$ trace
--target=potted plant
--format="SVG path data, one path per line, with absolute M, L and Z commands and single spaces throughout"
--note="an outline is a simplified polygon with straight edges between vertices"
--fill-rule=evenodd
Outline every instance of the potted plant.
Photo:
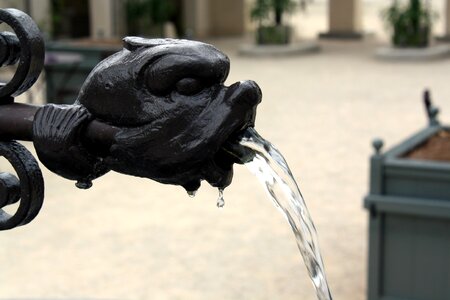
M 450 299 L 450 230 L 450 127 L 439 124 L 436 117 L 439 110 L 431 105 L 429 93 L 425 92 L 426 111 L 429 117 L 429 126 L 413 135 L 385 153 L 381 153 L 382 141 L 378 140 L 374 141 L 375 154 L 371 157 L 370 184 L 370 193 L 365 199 L 365 206 L 369 211 L 369 239 L 368 300 L 395 299 L 413 299 L 417 300 Z
M 291 39 L 291 28 L 283 23 L 283 17 L 285 13 L 291 12 L 295 8 L 297 3 L 292 0 L 257 0 L 251 11 L 251 18 L 259 23 L 258 24 L 256 39 L 257 44 L 288 44 Z
M 395 47 L 428 47 L 430 40 L 430 36 L 432 25 L 435 15 L 430 8 L 428 3 L 424 3 L 420 0 L 408 0 L 405 4 L 403 1 L 395 0 L 392 5 L 382 12 L 382 15 L 391 33 L 391 38 L 392 42 Z

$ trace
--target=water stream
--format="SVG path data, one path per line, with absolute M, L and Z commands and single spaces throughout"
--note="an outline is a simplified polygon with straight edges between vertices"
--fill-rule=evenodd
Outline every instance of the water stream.
M 317 233 L 303 197 L 286 161 L 279 151 L 269 142 L 264 139 L 253 129 L 249 127 L 240 138 L 239 143 L 245 149 L 241 149 L 240 158 L 250 170 L 262 183 L 275 205 L 288 221 L 295 235 L 298 247 L 302 256 L 310 277 L 315 288 L 318 300 L 331 300 L 332 298 L 326 278 L 324 267 L 318 243 Z

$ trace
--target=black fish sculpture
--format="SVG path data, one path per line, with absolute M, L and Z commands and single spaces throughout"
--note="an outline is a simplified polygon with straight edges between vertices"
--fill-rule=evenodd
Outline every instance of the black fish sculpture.
M 48 105 L 41 107 L 34 116 L 33 139 L 40 160 L 52 171 L 66 178 L 78 181 L 77 186 L 81 188 L 89 188 L 92 180 L 111 170 L 126 174 L 149 178 L 165 184 L 181 185 L 188 191 L 194 191 L 199 188 L 201 180 L 205 180 L 215 187 L 223 188 L 229 185 L 232 179 L 232 166 L 235 161 L 223 148 L 224 143 L 246 128 L 254 126 L 256 109 L 261 100 L 261 90 L 254 81 L 241 81 L 228 86 L 224 85 L 230 66 L 229 58 L 213 46 L 195 41 L 171 39 L 146 39 L 128 36 L 124 41 L 124 49 L 100 62 L 89 75 L 82 87 L 75 104 L 70 106 Z M 118 128 L 110 148 L 105 155 L 96 155 L 86 148 L 79 134 L 92 118 Z
M 247 129 L 254 126 L 256 109 L 262 98 L 259 86 L 254 81 L 241 81 L 228 86 L 224 85 L 230 66 L 228 57 L 212 46 L 201 42 L 175 39 L 145 39 L 137 37 L 124 38 L 124 49 L 100 62 L 92 71 L 83 84 L 73 105 L 48 104 L 44 106 L 14 103 L 14 98 L 26 91 L 35 83 L 44 66 L 45 50 L 44 40 L 35 22 L 26 14 L 16 9 L 0 9 L 0 23 L 8 24 L 14 32 L 0 32 L 0 66 L 16 65 L 16 72 L 9 82 L 0 83 L 0 155 L 10 162 L 17 175 L 0 172 L 0 230 L 8 230 L 28 223 L 36 217 L 42 207 L 44 196 L 44 183 L 39 165 L 33 155 L 15 140 L 32 141 L 41 162 L 51 171 L 67 179 L 76 181 L 76 187 L 86 189 L 92 186 L 92 181 L 112 170 L 122 173 L 152 179 L 162 183 L 183 186 L 190 194 L 199 188 L 201 181 L 205 180 L 215 187 L 223 189 L 232 182 L 234 163 L 242 163 L 247 154 L 235 141 Z M 19 206 L 12 216 L 1 208 L 19 202 Z

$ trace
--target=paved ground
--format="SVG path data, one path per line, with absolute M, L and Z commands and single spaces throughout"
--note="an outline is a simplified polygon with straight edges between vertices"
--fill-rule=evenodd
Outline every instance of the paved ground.
M 189 198 L 181 188 L 161 185 L 150 181 L 111 173 L 96 181 L 91 191 L 77 190 L 73 184 L 44 170 L 46 183 L 46 202 L 39 217 L 28 226 L 0 234 L 0 299 L 283 299 L 316 299 L 290 229 L 279 213 L 266 198 L 256 179 L 243 166 L 236 166 L 234 183 L 225 191 L 226 205 L 222 211 L 215 207 L 217 191 L 204 184 L 195 199 Z M 368 159 L 372 151 L 370 144 L 373 137 L 382 136 L 388 148 L 426 124 L 420 96 L 425 87 L 431 88 L 436 102 L 442 109 L 442 120 L 450 120 L 450 60 L 425 63 L 384 63 L 372 58 L 376 41 L 349 43 L 322 42 L 322 52 L 311 56 L 271 59 L 249 59 L 236 56 L 238 43 L 232 39 L 215 43 L 231 57 L 232 67 L 228 83 L 243 79 L 253 79 L 260 84 L 265 96 L 258 112 L 257 130 L 284 153 L 300 185 L 316 223 L 328 276 L 335 299 L 361 300 L 365 298 L 367 246 L 367 214 L 362 207 L 362 200 L 368 189 Z M 7 168 L 2 160 L 1 169 Z

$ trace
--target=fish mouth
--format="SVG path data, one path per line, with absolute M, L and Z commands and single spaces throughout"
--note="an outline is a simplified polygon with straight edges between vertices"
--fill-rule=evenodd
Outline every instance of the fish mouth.
M 186 132 L 196 132 L 195 138 L 188 134 L 183 134 L 185 141 L 177 140 L 183 144 L 188 146 L 183 149 L 192 148 L 185 152 L 186 156 L 182 155 L 177 158 L 181 161 L 185 162 L 188 155 L 191 161 L 196 157 L 202 162 L 194 168 L 187 166 L 186 173 L 181 177 L 190 179 L 181 184 L 186 190 L 191 192 L 199 189 L 201 179 L 206 180 L 211 186 L 219 188 L 224 188 L 231 184 L 233 176 L 233 164 L 238 163 L 244 163 L 236 156 L 236 152 L 230 151 L 231 147 L 228 145 L 235 145 L 239 146 L 237 140 L 241 133 L 246 131 L 250 127 L 254 127 L 256 115 L 256 109 L 262 98 L 262 94 L 258 85 L 253 81 L 248 80 L 235 83 L 228 87 L 224 87 L 216 94 L 212 98 L 211 102 L 202 112 L 197 121 L 192 123 L 190 128 Z M 204 120 L 208 120 L 203 126 L 199 126 Z M 201 152 L 200 158 L 197 156 Z
M 227 88 L 224 98 L 224 103 L 229 107 L 228 122 L 225 126 L 227 128 L 228 134 L 224 140 L 224 144 L 231 140 L 235 140 L 236 136 L 238 136 L 240 132 L 245 131 L 246 128 L 250 127 L 254 127 L 255 123 L 257 105 L 261 102 L 262 96 L 261 90 L 256 82 L 249 80 L 237 82 Z
M 255 123 L 257 105 L 261 102 L 262 96 L 261 90 L 255 81 L 248 80 L 235 83 L 229 87 L 226 98 L 233 108 L 233 109 L 245 113 L 239 118 L 235 118 L 240 121 L 233 127 L 230 134 L 223 144 L 221 148 L 227 148 L 227 145 L 235 143 L 245 130 L 250 127 L 254 127 Z
M 227 140 L 225 144 L 222 146 L 221 151 L 226 153 L 222 154 L 227 156 L 229 160 L 233 161 L 233 163 L 244 164 L 253 160 L 255 156 L 254 152 L 245 147 L 240 144 L 240 141 L 256 131 L 253 127 L 248 127 L 238 132 Z
M 219 144 L 219 148 L 210 162 L 206 164 L 203 175 L 210 184 L 215 187 L 223 188 L 227 186 L 232 182 L 233 172 L 232 166 L 236 163 L 241 164 L 245 162 L 240 158 L 240 153 L 233 148 L 239 148 L 238 141 L 240 136 L 249 128 L 255 126 L 256 111 L 257 105 L 261 102 L 262 94 L 258 85 L 253 81 L 248 80 L 235 83 L 227 88 L 223 100 L 229 109 L 226 122 L 223 127 L 222 138 Z

